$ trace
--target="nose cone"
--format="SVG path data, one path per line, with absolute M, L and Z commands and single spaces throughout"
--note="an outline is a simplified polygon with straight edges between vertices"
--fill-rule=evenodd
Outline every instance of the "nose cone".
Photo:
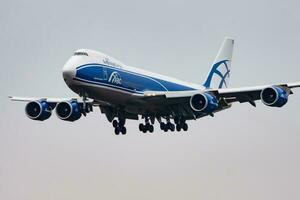
M 75 76 L 75 68 L 71 65 L 67 63 L 63 68 L 62 71 L 63 76 L 64 80 L 66 83 L 66 84 L 70 85 L 72 81 Z

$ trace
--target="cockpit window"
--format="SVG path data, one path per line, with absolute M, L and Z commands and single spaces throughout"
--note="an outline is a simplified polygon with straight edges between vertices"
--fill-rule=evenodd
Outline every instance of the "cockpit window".
M 87 56 L 89 55 L 85 52 L 75 52 L 74 55 L 80 56 L 78 55 L 83 56 L 81 55 L 86 56 Z

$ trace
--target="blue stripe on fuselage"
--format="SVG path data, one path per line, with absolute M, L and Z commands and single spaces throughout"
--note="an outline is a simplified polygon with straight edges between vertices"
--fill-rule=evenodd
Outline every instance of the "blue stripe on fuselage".
M 145 75 L 129 71 L 115 67 L 94 63 L 90 63 L 92 64 L 87 64 L 77 67 L 75 80 L 76 80 L 93 84 L 101 85 L 115 88 L 123 90 L 130 92 L 141 93 L 145 91 L 179 91 L 194 90 L 196 89 L 187 86 L 178 84 L 164 80 L 159 79 Z
M 116 86 L 108 84 L 95 82 L 93 81 L 88 81 L 77 78 L 74 78 L 74 80 L 85 83 L 89 83 L 90 84 L 102 86 L 112 88 L 117 89 L 128 92 L 132 93 L 136 93 L 141 94 L 144 92 L 140 92 L 135 90 L 128 89 L 121 87 Z

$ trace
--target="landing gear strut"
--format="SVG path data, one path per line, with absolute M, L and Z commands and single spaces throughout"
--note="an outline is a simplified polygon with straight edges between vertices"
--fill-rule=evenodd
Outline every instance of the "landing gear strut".
M 125 124 L 126 120 L 121 118 L 119 118 L 117 122 L 117 120 L 113 120 L 112 124 L 115 129 L 115 131 L 114 129 L 116 135 L 119 135 L 121 132 L 124 136 L 126 134 L 127 130 L 125 126 Z

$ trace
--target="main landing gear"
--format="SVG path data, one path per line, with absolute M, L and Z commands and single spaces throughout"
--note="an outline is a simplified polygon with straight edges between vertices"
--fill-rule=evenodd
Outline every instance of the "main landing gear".
M 159 117 L 157 118 L 156 118 L 160 124 L 160 129 L 166 132 L 170 131 L 173 132 L 176 130 L 178 132 L 182 131 L 180 130 L 186 131 L 188 130 L 188 126 L 185 119 L 181 118 L 174 118 L 174 123 L 172 123 L 169 117 L 166 117 L 166 122 L 162 122 L 162 121 L 160 117 Z M 154 127 L 155 117 L 144 117 L 145 121 L 145 123 L 140 123 L 139 126 L 139 130 L 144 133 L 149 132 L 149 133 L 153 133 L 154 131 Z M 122 118 L 119 117 L 119 118 L 112 121 L 112 124 L 115 129 L 114 130 L 115 134 L 118 135 L 121 133 L 123 135 L 127 134 L 127 130 L 125 126 L 126 119 Z
M 146 133 L 148 131 L 151 133 L 153 133 L 154 129 L 154 126 L 152 124 L 154 123 L 154 120 L 151 120 L 151 122 L 153 122 L 151 125 L 150 122 L 149 118 L 147 116 L 145 119 L 145 124 L 140 123 L 139 126 L 139 130 L 144 133 Z
M 176 131 L 175 130 L 175 126 L 176 125 L 172 124 L 170 121 L 166 123 L 162 122 L 160 124 L 160 129 L 164 131 L 165 132 L 169 131 L 170 130 L 172 132 Z
M 160 124 L 160 129 L 164 131 L 165 132 L 171 131 L 172 132 L 176 131 L 180 132 L 181 130 L 186 131 L 188 130 L 188 126 L 184 118 L 176 118 L 175 116 L 174 123 L 172 123 L 169 117 L 166 117 L 166 122 L 162 122 L 162 121 L 161 117 L 158 117 L 157 120 Z M 145 122 L 144 124 L 142 123 L 139 124 L 139 130 L 144 133 L 148 132 L 153 133 L 154 129 L 154 124 L 155 118 L 153 117 L 143 117 L 145 118 Z
M 117 120 L 113 120 L 112 124 L 115 129 L 115 131 L 114 129 L 116 135 L 119 135 L 120 133 L 124 135 L 126 134 L 127 130 L 125 126 L 125 124 L 126 120 L 124 119 L 119 118 L 117 122 Z
M 174 121 L 176 125 L 176 129 L 179 133 L 181 130 L 186 131 L 188 130 L 188 126 L 185 120 L 186 119 L 179 118 L 175 117 L 177 118 L 174 118 Z
M 186 131 L 188 130 L 188 126 L 184 119 L 182 119 L 175 117 L 174 120 L 175 125 L 172 123 L 171 123 L 169 118 L 167 118 L 167 122 L 166 123 L 162 122 L 160 122 L 160 129 L 164 131 L 165 132 L 169 131 L 174 132 L 176 127 L 176 131 L 180 132 L 181 130 Z

